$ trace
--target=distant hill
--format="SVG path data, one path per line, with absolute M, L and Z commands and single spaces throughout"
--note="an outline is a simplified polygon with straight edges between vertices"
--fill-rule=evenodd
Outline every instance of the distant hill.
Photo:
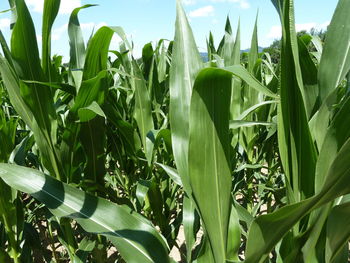
M 206 52 L 200 52 L 200 55 L 203 61 L 206 62 L 208 61 L 208 53 Z M 264 47 L 260 47 L 259 45 L 258 50 L 259 54 L 261 52 L 263 52 Z M 241 53 L 246 53 L 250 51 L 250 49 L 244 49 L 246 50 L 241 50 Z
M 262 52 L 265 47 L 262 47 L 258 46 L 258 51 L 259 53 Z M 246 50 L 241 50 L 241 53 L 248 52 L 251 50 L 249 49 L 244 49 Z

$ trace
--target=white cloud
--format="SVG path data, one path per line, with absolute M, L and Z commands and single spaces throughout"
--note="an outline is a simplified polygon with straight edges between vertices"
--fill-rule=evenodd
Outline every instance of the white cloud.
M 305 31 L 309 31 L 313 28 L 317 30 L 325 30 L 329 24 L 330 22 L 328 21 L 320 24 L 315 22 L 314 22 L 299 24 L 297 24 L 295 25 L 296 29 L 297 32 L 305 30 Z M 282 34 L 282 30 L 281 26 L 274 25 L 276 26 L 272 26 L 267 36 L 267 38 L 272 39 L 277 39 L 281 38 Z
M 81 0 L 61 0 L 60 11 L 59 9 L 59 14 L 70 14 L 73 10 L 74 9 L 81 6 Z M 26 0 L 27 5 L 35 12 L 37 12 L 42 13 L 43 11 L 44 0 Z
M 11 20 L 7 18 L 2 18 L 4 19 L 0 19 L 0 29 L 3 30 L 9 29 L 10 27 Z
M 210 5 L 191 11 L 188 16 L 193 18 L 196 17 L 204 17 L 213 16 L 214 14 L 214 7 Z

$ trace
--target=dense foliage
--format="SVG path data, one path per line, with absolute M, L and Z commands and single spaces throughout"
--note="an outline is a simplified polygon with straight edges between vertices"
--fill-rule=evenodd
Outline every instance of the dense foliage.
M 63 65 L 61 56 L 51 56 L 51 29 L 60 7 L 60 0 L 44 0 L 41 55 L 38 48 L 35 28 L 24 0 L 8 0 L 13 14 L 11 41 L 8 45 L 0 31 L 2 54 L 0 58 L 0 262 L 98 262 L 174 262 L 174 251 L 178 250 L 182 262 L 244 262 L 248 263 L 265 262 L 347 262 L 350 216 L 350 130 L 348 126 L 350 115 L 350 0 L 340 0 L 325 38 L 295 32 L 293 0 L 272 0 L 280 17 L 283 31 L 278 60 L 266 52 L 259 52 L 256 21 L 249 53 L 240 53 L 240 26 L 234 34 L 228 19 L 223 39 L 216 48 L 211 33 L 208 39 L 208 62 L 204 62 L 198 50 L 181 3 L 177 0 L 177 15 L 174 41 L 160 40 L 157 44 L 148 43 L 143 47 L 141 59 L 134 59 L 132 45 L 121 27 L 101 27 L 85 45 L 77 15 L 91 4 L 73 10 L 69 20 L 70 62 Z M 110 50 L 110 42 L 115 33 L 122 39 L 118 50 Z

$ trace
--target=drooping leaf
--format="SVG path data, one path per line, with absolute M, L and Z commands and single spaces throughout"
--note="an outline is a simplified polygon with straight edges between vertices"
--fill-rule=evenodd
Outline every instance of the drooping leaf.
M 35 170 L 14 165 L 0 164 L 0 176 L 7 184 L 16 189 L 30 194 L 48 207 L 53 214 L 58 217 L 66 217 L 74 219 L 88 232 L 104 235 L 110 239 L 127 262 L 169 262 L 168 249 L 163 239 L 147 220 L 126 206 L 117 205 L 104 199 L 87 194 L 82 191 L 54 179 Z
M 300 220 L 306 215 L 312 211 L 333 200 L 340 196 L 350 193 L 350 187 L 347 183 L 350 177 L 350 169 L 348 161 L 350 154 L 350 140 L 348 139 L 338 153 L 327 173 L 326 180 L 321 190 L 317 194 L 310 198 L 284 207 L 271 214 L 261 216 L 254 220 L 250 228 L 248 237 L 246 253 L 246 263 L 263 262 L 266 258 L 272 249 L 289 230 Z M 270 231 L 270 229 L 274 229 L 274 231 Z

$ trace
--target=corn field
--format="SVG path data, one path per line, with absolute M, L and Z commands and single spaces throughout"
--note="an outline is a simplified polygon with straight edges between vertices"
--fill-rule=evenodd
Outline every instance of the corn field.
M 12 14 L 11 38 L 8 42 L 0 31 L 0 220 L 0 262 L 9 263 L 111 262 L 144 263 L 192 262 L 199 263 L 346 263 L 349 257 L 350 212 L 350 0 L 339 0 L 324 41 L 311 34 L 297 35 L 293 0 L 271 0 L 280 18 L 282 29 L 279 63 L 273 62 L 269 53 L 258 51 L 258 22 L 255 23 L 249 52 L 241 53 L 241 28 L 233 29 L 228 18 L 224 36 L 216 47 L 211 32 L 207 39 L 208 62 L 203 62 L 180 0 L 176 2 L 175 36 L 173 41 L 164 40 L 144 45 L 141 58 L 134 57 L 134 46 L 121 27 L 102 26 L 88 41 L 84 40 L 78 14 L 93 5 L 82 6 L 71 13 L 68 24 L 70 52 L 69 63 L 63 63 L 60 56 L 51 54 L 51 31 L 60 6 L 60 0 L 44 0 L 42 20 L 42 45 L 39 49 L 33 21 L 24 0 L 9 0 L 9 10 Z M 122 39 L 118 50 L 110 50 L 110 41 L 115 34 Z

